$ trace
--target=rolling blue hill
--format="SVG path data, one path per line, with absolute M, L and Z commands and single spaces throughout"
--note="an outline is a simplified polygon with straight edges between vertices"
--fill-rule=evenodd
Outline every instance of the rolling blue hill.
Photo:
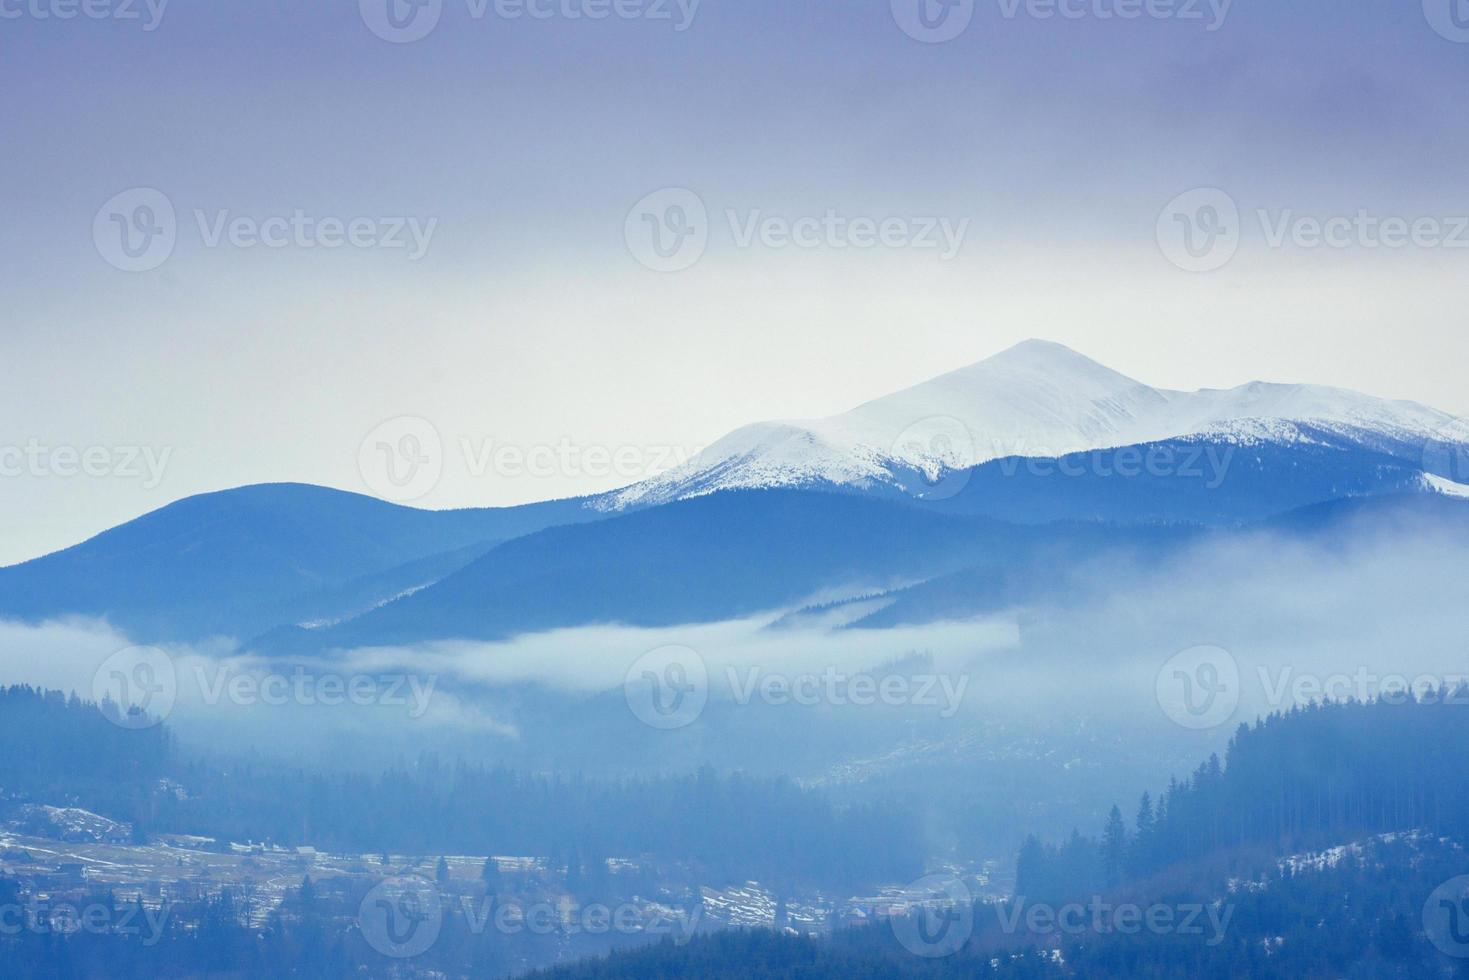
M 75 614 L 102 616 L 142 641 L 193 640 L 217 635 L 249 637 L 284 622 L 345 616 L 450 573 L 499 542 L 552 524 L 601 517 L 573 500 L 511 508 L 433 512 L 399 506 L 356 494 L 307 485 L 280 484 L 253 486 L 187 498 L 102 533 L 76 546 L 0 570 L 0 616 L 30 621 Z

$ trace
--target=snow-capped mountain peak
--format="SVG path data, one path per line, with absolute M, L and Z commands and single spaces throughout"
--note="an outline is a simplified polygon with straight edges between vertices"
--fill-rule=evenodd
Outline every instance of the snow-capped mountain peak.
M 1047 457 L 1194 435 L 1226 439 L 1291 441 L 1300 438 L 1300 423 L 1374 446 L 1424 446 L 1466 426 L 1452 416 L 1416 403 L 1386 400 L 1331 387 L 1254 382 L 1231 389 L 1187 392 L 1153 388 L 1055 342 L 1030 340 L 983 360 L 829 418 L 757 423 L 731 432 L 684 466 L 607 496 L 604 505 L 613 508 L 652 504 L 728 489 L 783 487 L 901 488 L 917 472 L 931 479 L 938 473 L 1012 456 Z

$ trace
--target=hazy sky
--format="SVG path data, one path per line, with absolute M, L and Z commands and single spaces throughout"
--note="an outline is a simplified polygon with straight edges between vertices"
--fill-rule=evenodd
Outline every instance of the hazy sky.
M 1451 16 L 1450 1 L 968 0 L 947 12 L 934 1 L 832 0 L 423 0 L 193 0 L 0 0 L 0 363 L 0 563 L 32 557 L 194 492 L 286 479 L 372 492 L 358 456 L 415 430 L 379 424 L 404 415 L 428 420 L 443 443 L 443 474 L 417 503 L 430 507 L 512 503 L 611 488 L 754 419 L 827 415 L 1038 336 L 1060 341 L 1151 384 L 1192 389 L 1261 379 L 1338 384 L 1469 414 L 1464 296 L 1469 260 L 1468 151 L 1469 30 Z M 486 462 L 486 445 L 578 451 L 544 475 Z M 623 451 L 617 466 L 583 455 L 590 447 Z M 1330 246 L 1317 242 L 1310 220 L 1334 222 Z M 789 240 L 779 221 L 820 218 Z M 1414 231 L 1391 248 L 1393 220 Z

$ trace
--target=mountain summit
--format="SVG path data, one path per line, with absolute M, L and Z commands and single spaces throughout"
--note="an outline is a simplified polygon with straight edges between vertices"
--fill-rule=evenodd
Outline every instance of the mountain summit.
M 1057 343 L 1032 339 L 982 361 L 826 419 L 756 423 L 723 437 L 688 464 L 605 497 L 603 505 L 611 509 L 650 505 L 723 490 L 779 487 L 897 489 L 913 485 L 913 480 L 1012 456 L 1047 457 L 1204 434 L 1225 440 L 1301 440 L 1301 425 L 1395 454 L 1423 455 L 1424 447 L 1453 433 L 1457 444 L 1469 443 L 1469 426 L 1447 414 L 1416 403 L 1386 400 L 1331 387 L 1253 382 L 1233 389 L 1187 392 L 1153 388 Z

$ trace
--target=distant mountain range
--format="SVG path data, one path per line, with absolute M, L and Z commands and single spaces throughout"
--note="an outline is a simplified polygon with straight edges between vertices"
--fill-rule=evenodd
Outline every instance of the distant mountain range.
M 1293 513 L 1317 515 L 1304 522 L 1337 527 L 1319 505 L 1378 498 L 1369 514 L 1403 510 L 1459 524 L 1469 505 L 1469 423 L 1424 406 L 1313 386 L 1252 384 L 1227 391 L 1176 392 L 1150 388 L 1058 345 L 1032 341 L 959 371 L 817 423 L 763 423 L 734 432 L 684 467 L 604 496 L 507 508 L 430 512 L 302 484 L 247 487 L 182 500 L 60 552 L 0 570 L 0 616 L 29 622 L 78 614 L 105 618 L 141 642 L 229 637 L 280 653 L 458 637 L 486 639 L 591 623 L 670 625 L 785 610 L 870 593 L 886 597 L 857 619 L 873 627 L 969 614 L 1054 586 L 1056 567 L 1118 549 L 1159 554 L 1199 536 L 1266 521 L 1295 533 Z
M 1033 339 L 983 361 L 826 419 L 798 422 L 768 422 L 747 426 L 719 440 L 689 464 L 606 497 L 601 505 L 616 508 L 665 502 L 723 490 L 786 487 L 891 491 L 924 498 L 949 474 L 991 461 L 1015 457 L 1050 458 L 1193 436 L 1212 441 L 1290 445 L 1322 438 L 1388 454 L 1420 467 L 1428 448 L 1446 442 L 1469 446 L 1469 423 L 1425 406 L 1321 386 L 1253 383 L 1232 389 L 1183 392 L 1152 388 L 1057 344 Z

